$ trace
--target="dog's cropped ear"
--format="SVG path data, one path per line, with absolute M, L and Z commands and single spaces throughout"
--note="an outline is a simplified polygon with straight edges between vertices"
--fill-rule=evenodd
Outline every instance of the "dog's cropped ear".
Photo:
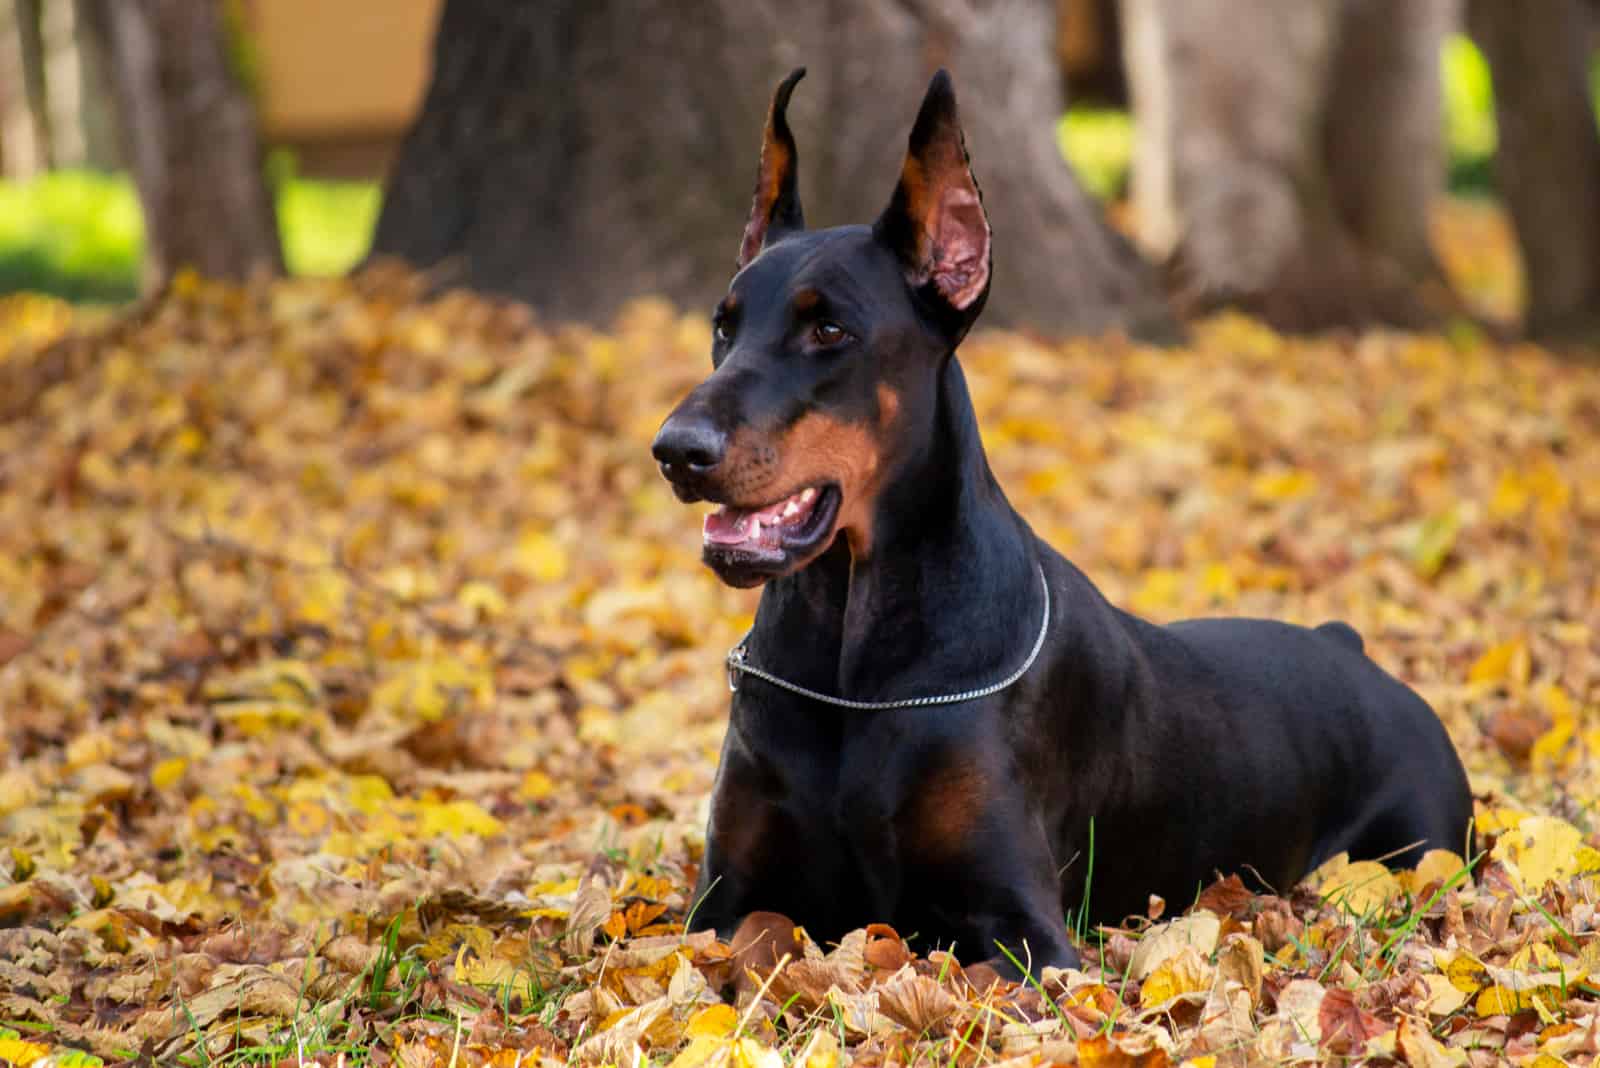
M 957 340 L 980 313 L 991 282 L 991 233 L 978 185 L 971 172 L 958 117 L 955 97 L 949 72 L 941 70 L 933 76 L 910 136 L 908 153 L 892 201 L 874 225 L 876 237 L 899 257 L 912 287 L 927 298 Z
M 765 245 L 788 233 L 804 229 L 804 223 L 797 182 L 797 149 L 786 118 L 786 111 L 792 92 L 805 73 L 805 68 L 796 68 L 779 84 L 772 99 L 765 128 L 751 213 L 743 234 L 737 264 L 741 269 L 757 256 Z

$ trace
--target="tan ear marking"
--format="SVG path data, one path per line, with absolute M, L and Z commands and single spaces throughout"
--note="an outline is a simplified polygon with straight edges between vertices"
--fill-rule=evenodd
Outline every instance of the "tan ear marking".
M 941 300 L 970 323 L 987 291 L 991 272 L 991 231 L 983 208 L 981 192 L 971 171 L 949 75 L 941 70 L 932 80 L 912 130 L 900 179 L 890 204 L 876 224 L 876 233 L 900 257 L 909 282 L 918 289 L 931 284 Z
M 741 269 L 757 256 L 769 240 L 783 233 L 803 229 L 804 224 L 797 183 L 798 154 L 786 115 L 789 100 L 795 86 L 804 75 L 805 68 L 796 68 L 775 90 L 768 112 L 750 215 L 742 237 L 737 263 Z

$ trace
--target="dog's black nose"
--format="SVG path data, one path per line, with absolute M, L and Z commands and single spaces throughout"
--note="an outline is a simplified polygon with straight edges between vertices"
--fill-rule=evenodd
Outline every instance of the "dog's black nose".
M 687 476 L 702 477 L 711 473 L 723 460 L 727 451 L 728 437 L 713 425 L 707 417 L 701 414 L 675 413 L 663 424 L 652 445 L 652 453 L 667 478 L 676 482 Z

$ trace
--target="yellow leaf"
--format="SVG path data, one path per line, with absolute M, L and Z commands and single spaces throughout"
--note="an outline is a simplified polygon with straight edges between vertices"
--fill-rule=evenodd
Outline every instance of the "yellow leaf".
M 1164 961 L 1145 979 L 1140 988 L 1140 1005 L 1146 1009 L 1159 1007 L 1185 995 L 1209 991 L 1214 970 L 1200 953 L 1191 946 L 1184 946 L 1178 953 Z
M 742 1038 L 733 1041 L 729 1063 L 729 1068 L 785 1068 L 782 1056 L 776 1051 L 751 1038 Z
M 1440 571 L 1453 550 L 1461 527 L 1461 521 L 1459 511 L 1453 507 L 1446 511 L 1428 518 L 1421 525 L 1410 548 L 1410 555 L 1417 569 L 1423 576 L 1431 577 Z
M 728 1039 L 723 1036 L 701 1034 L 693 1037 L 689 1044 L 677 1054 L 667 1068 L 704 1068 L 725 1051 L 729 1045 Z
M 1493 646 L 1484 652 L 1473 664 L 1469 670 L 1468 681 L 1472 683 L 1497 684 L 1513 682 L 1526 683 L 1530 666 L 1525 640 L 1517 637 Z
M 297 616 L 303 621 L 316 624 L 333 625 L 344 615 L 350 585 L 341 574 L 332 570 L 319 570 L 304 576 L 297 585 L 300 594 L 296 609 Z
M 26 1068 L 48 1056 L 50 1052 L 49 1047 L 22 1039 L 14 1032 L 8 1029 L 0 1033 L 0 1063 L 14 1065 L 18 1068 Z
M 1459 876 L 1461 881 L 1465 880 L 1464 870 L 1466 866 L 1464 860 L 1452 851 L 1441 849 L 1433 849 L 1424 854 L 1414 871 L 1403 871 L 1395 873 L 1400 884 L 1408 894 L 1418 895 L 1430 884 L 1437 882 L 1441 888 L 1449 886 Z
M 418 805 L 421 818 L 419 833 L 424 838 L 443 834 L 457 837 L 469 835 L 490 836 L 499 833 L 503 828 L 503 824 L 473 801 L 464 799 L 445 802 L 423 802 Z
M 1357 861 L 1349 864 L 1342 871 L 1319 886 L 1318 891 L 1323 898 L 1333 904 L 1341 906 L 1356 916 L 1364 916 L 1381 910 L 1401 894 L 1402 888 L 1395 876 L 1382 863 L 1374 861 Z
M 1516 471 L 1508 469 L 1501 474 L 1488 505 L 1489 514 L 1499 521 L 1519 516 L 1526 508 L 1531 496 L 1528 487 Z
M 685 1033 L 692 1038 L 701 1036 L 726 1037 L 731 1036 L 737 1028 L 739 1017 L 737 1012 L 731 1005 L 718 1003 L 699 1010 L 689 1018 Z
M 1448 1016 L 1460 1009 L 1471 992 L 1465 992 L 1458 988 L 1447 976 L 1439 974 L 1426 974 L 1420 977 L 1427 989 L 1427 994 L 1418 1009 L 1436 1017 Z
M 67 769 L 72 770 L 86 766 L 105 763 L 110 760 L 116 749 L 116 742 L 109 732 L 101 730 L 82 733 L 73 738 L 68 744 L 65 751 Z
M 1260 502 L 1282 502 L 1306 495 L 1316 488 L 1316 478 L 1311 472 L 1300 469 L 1291 469 L 1283 471 L 1265 473 L 1256 477 L 1251 486 L 1252 496 Z
M 1483 964 L 1469 954 L 1461 953 L 1449 962 L 1445 970 L 1445 975 L 1453 987 L 1462 993 L 1473 994 L 1483 988 L 1489 981 L 1487 970 Z
M 0 773 L 0 816 L 3 816 L 36 802 L 42 793 L 40 786 L 31 770 L 24 768 L 14 768 Z
M 1600 853 L 1584 844 L 1581 832 L 1570 824 L 1555 817 L 1532 816 L 1521 820 L 1514 828 L 1499 836 L 1490 857 L 1503 863 L 1520 891 L 1535 891 L 1551 881 L 1563 880 L 1579 874 L 1600 870 Z
M 1548 1008 L 1561 999 L 1563 989 L 1559 975 L 1555 973 L 1542 973 L 1535 976 L 1508 976 L 1481 991 L 1475 1000 L 1474 1011 L 1481 1018 L 1498 1015 L 1509 1015 L 1535 1008 Z M 1513 984 L 1504 980 L 1512 978 L 1524 980 Z
M 559 581 L 567 575 L 569 568 L 568 556 L 564 547 L 550 535 L 536 530 L 527 530 L 520 536 L 513 554 L 514 566 L 536 580 L 544 582 Z
M 1502 834 L 1507 830 L 1516 826 L 1529 817 L 1530 813 L 1506 807 L 1486 809 L 1479 812 L 1476 820 L 1478 833 L 1493 836 Z
M 32 876 L 36 870 L 36 864 L 31 855 L 19 846 L 11 846 L 9 852 L 12 862 L 12 878 L 17 882 L 23 882 Z
M 327 831 L 330 820 L 330 815 L 324 806 L 308 800 L 299 800 L 287 807 L 286 822 L 292 832 L 303 837 L 312 837 Z
M 508 603 L 498 588 L 484 581 L 474 581 L 466 583 L 458 592 L 457 600 L 462 606 L 474 612 L 479 619 L 487 620 L 496 618 L 507 611 Z
M 794 1062 L 800 1068 L 839 1068 L 842 1059 L 838 1040 L 830 1030 L 820 1029 L 815 1031 L 800 1055 Z
M 181 780 L 188 767 L 188 760 L 183 757 L 173 757 L 161 761 L 152 768 L 150 775 L 151 785 L 158 790 L 163 790 L 172 786 Z
M 1425 1026 L 1412 1018 L 1402 1016 L 1396 1037 L 1396 1045 L 1409 1068 L 1452 1068 L 1466 1060 L 1458 1051 L 1452 1051 L 1434 1039 Z
M 535 769 L 526 773 L 518 790 L 518 797 L 525 801 L 537 801 L 550 796 L 555 791 L 555 782 L 550 776 L 542 771 Z

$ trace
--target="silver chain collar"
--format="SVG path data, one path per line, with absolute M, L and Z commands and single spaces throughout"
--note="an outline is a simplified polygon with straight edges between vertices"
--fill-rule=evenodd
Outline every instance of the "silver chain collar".
M 1041 564 L 1038 569 L 1043 595 L 1043 612 L 1039 632 L 1031 650 L 1023 663 L 1011 675 L 984 687 L 952 694 L 883 701 L 862 701 L 830 696 L 788 681 L 747 662 L 748 644 L 753 628 L 727 653 L 726 662 L 730 692 L 738 693 L 741 675 L 750 675 L 797 695 L 830 705 L 855 710 L 887 710 L 959 703 L 993 695 L 1013 685 L 1030 669 L 1041 651 L 1047 635 L 1051 611 L 1050 590 Z

